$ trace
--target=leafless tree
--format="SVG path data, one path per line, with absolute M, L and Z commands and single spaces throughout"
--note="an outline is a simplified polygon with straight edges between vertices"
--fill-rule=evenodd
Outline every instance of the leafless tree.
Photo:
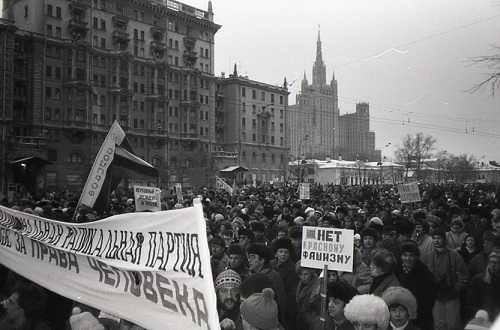
M 431 151 L 434 150 L 437 140 L 430 135 L 423 136 L 425 135 L 421 132 L 414 135 L 407 134 L 403 140 L 402 146 L 397 148 L 395 155 L 396 159 L 400 162 L 406 165 L 407 169 L 412 168 L 416 169 L 417 180 L 421 180 L 421 173 L 424 160 L 431 156 Z
M 481 81 L 473 86 L 470 91 L 476 92 L 480 90 L 487 89 L 491 89 L 491 93 L 494 97 L 496 90 L 500 88 L 500 45 L 492 45 L 492 54 L 494 51 L 494 54 L 475 57 L 469 60 L 469 64 L 481 66 L 480 67 L 489 70 L 485 74 L 485 78 Z

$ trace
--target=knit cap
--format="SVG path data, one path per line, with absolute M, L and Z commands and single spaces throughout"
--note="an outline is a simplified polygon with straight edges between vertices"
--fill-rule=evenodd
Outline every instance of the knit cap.
M 434 230 L 432 234 L 433 238 L 434 236 L 438 236 L 444 239 L 445 241 L 446 239 L 446 233 L 444 229 L 440 227 L 439 227 L 435 229 Z
M 73 314 L 70 319 L 71 330 L 105 330 L 104 326 L 89 312 L 84 312 L 82 313 L 80 308 L 77 307 L 73 309 L 72 314 Z
M 468 323 L 464 329 L 465 330 L 483 330 L 490 329 L 492 325 L 489 321 L 488 318 L 488 313 L 484 310 L 479 310 L 476 314 L 474 319 L 473 319 Z
M 274 291 L 270 288 L 265 288 L 262 292 L 253 294 L 242 303 L 240 309 L 241 315 L 250 325 L 259 329 L 273 329 L 279 327 L 278 314 L 278 307 L 274 299 Z
M 241 284 L 241 279 L 239 275 L 233 270 L 229 269 L 222 272 L 217 276 L 215 283 L 215 289 L 218 290 L 221 288 L 238 288 Z
M 223 215 L 218 213 L 219 214 L 215 214 L 214 218 L 214 222 L 224 221 L 222 220 L 224 220 L 224 216 Z
M 235 217 L 232 222 L 233 223 L 237 223 L 241 225 L 242 226 L 244 226 L 244 222 L 242 218 L 238 217 Z

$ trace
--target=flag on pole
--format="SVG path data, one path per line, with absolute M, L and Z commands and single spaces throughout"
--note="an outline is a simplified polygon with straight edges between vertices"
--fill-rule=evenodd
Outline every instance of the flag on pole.
M 106 211 L 109 204 L 109 198 L 110 194 L 118 185 L 123 178 L 154 182 L 156 183 L 159 175 L 158 170 L 148 163 L 135 155 L 127 138 L 124 132 L 118 123 L 115 120 L 107 136 L 96 157 L 80 198 L 78 206 L 85 205 L 100 213 Z

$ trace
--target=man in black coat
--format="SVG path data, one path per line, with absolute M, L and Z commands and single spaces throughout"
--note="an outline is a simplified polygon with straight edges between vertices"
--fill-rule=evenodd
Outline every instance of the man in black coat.
M 283 327 L 287 330 L 291 330 L 295 329 L 295 319 L 297 311 L 296 306 L 296 290 L 300 279 L 296 271 L 295 263 L 290 260 L 295 258 L 295 250 L 290 238 L 284 237 L 276 240 L 273 246 L 274 252 L 276 259 L 271 261 L 272 268 L 278 273 L 283 283 L 285 294 L 285 299 L 284 314 L 285 314 Z
M 401 262 L 396 266 L 395 274 L 402 287 L 408 289 L 415 297 L 417 301 L 417 319 L 413 320 L 413 324 L 421 329 L 434 329 L 434 323 L 432 310 L 436 299 L 436 293 L 437 287 L 434 275 L 430 271 L 419 259 L 420 251 L 416 243 L 409 240 L 402 243 L 400 247 L 401 253 Z

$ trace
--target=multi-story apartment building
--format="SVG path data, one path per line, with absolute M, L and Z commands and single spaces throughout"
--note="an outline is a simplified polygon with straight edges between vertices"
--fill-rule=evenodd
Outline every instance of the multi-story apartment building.
M 326 82 L 327 70 L 322 58 L 322 50 L 320 36 L 318 32 L 316 56 L 312 72 L 312 84 L 309 84 L 305 74 L 301 85 L 301 90 L 296 96 L 296 104 L 290 106 L 289 124 L 290 130 L 290 151 L 294 161 L 300 158 L 308 158 L 325 159 L 329 158 L 351 160 L 361 159 L 363 160 L 378 161 L 380 157 L 380 151 L 375 151 L 375 133 L 369 131 L 369 108 L 367 103 L 361 103 L 357 105 L 356 112 L 352 114 L 340 115 L 338 104 L 338 86 L 332 69 L 332 79 L 328 85 Z
M 225 165 L 242 166 L 249 170 L 246 177 L 248 183 L 254 182 L 263 183 L 282 181 L 286 173 L 288 158 L 288 138 L 287 134 L 288 98 L 289 93 L 285 84 L 280 87 L 252 80 L 238 75 L 236 65 L 234 71 L 229 77 L 222 76 L 217 79 L 216 106 L 216 143 L 220 146 L 219 155 L 226 160 Z
M 156 166 L 160 171 L 163 186 L 175 182 L 205 183 L 199 169 L 206 167 L 215 139 L 214 90 L 212 82 L 214 77 L 214 35 L 221 26 L 214 23 L 210 1 L 207 12 L 173 0 L 4 0 L 3 16 L 12 22 L 3 23 L 2 35 L 10 41 L 4 45 L 4 69 L 11 70 L 4 78 L 4 86 L 13 85 L 12 90 L 3 88 L 2 126 L 5 138 L 3 142 L 6 163 L 19 159 L 36 155 L 50 162 L 42 176 L 38 172 L 39 184 L 48 189 L 77 189 L 82 188 L 95 156 L 114 120 L 118 121 L 126 133 L 137 155 Z
M 356 112 L 339 116 L 339 128 L 340 138 L 339 151 L 343 158 L 347 160 L 358 160 L 375 162 L 381 160 L 381 150 L 376 150 L 375 145 L 375 133 L 370 130 L 370 123 L 369 104 L 365 102 L 356 103 Z

